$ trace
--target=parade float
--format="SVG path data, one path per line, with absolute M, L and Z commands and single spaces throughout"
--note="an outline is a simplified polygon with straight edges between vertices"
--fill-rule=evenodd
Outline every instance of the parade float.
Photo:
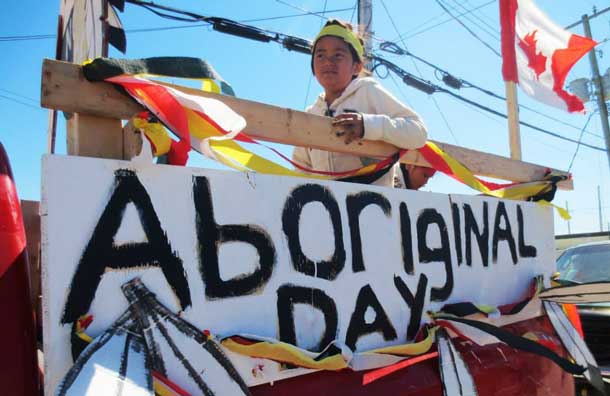
M 45 395 L 183 395 L 299 395 L 320 394 L 473 395 L 574 394 L 573 375 L 582 375 L 600 392 L 605 387 L 594 359 L 581 338 L 574 310 L 561 304 L 607 299 L 607 284 L 556 288 L 551 282 L 554 271 L 553 215 L 564 212 L 550 204 L 555 188 L 572 188 L 569 174 L 543 166 L 432 141 L 420 150 L 405 152 L 378 141 L 346 146 L 331 130 L 332 119 L 154 80 L 151 75 L 202 79 L 219 88 L 224 83 L 207 63 L 189 58 L 161 58 L 130 61 L 101 58 L 83 65 L 52 60 L 43 61 L 41 106 L 70 113 L 67 156 L 47 155 L 42 159 L 41 230 L 42 311 Z M 325 175 L 297 172 L 246 150 L 240 143 L 262 144 L 266 141 L 378 157 L 380 168 L 398 161 L 432 167 L 478 190 L 482 195 L 471 196 L 402 190 L 338 181 Z M 10 248 L 0 264 L 6 267 L 26 249 L 20 210 L 9 170 L 3 172 L 3 217 L 11 219 Z M 220 170 L 176 166 L 192 148 L 240 171 Z M 170 155 L 170 164 L 155 163 L 151 156 Z M 503 184 L 489 182 L 477 176 L 489 176 L 510 181 Z M 20 354 L 35 363 L 34 352 L 26 349 Z M 19 328 L 33 330 L 33 323 L 25 318 Z M 18 334 L 3 341 L 24 344 Z M 13 262 L 12 269 L 25 267 L 25 262 Z M 18 313 L 32 311 L 24 305 Z M 167 65 L 180 65 L 169 72 Z

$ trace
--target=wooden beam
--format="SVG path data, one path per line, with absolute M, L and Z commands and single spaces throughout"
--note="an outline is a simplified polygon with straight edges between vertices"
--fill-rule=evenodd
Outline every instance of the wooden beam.
M 221 100 L 246 119 L 248 124 L 244 132 L 256 139 L 285 144 L 374 157 L 385 157 L 396 151 L 395 147 L 384 142 L 368 141 L 347 145 L 331 131 L 331 119 L 294 110 L 227 96 L 204 92 L 200 90 L 168 84 L 164 84 L 190 94 Z M 41 103 L 43 107 L 78 113 L 121 119 L 128 119 L 144 109 L 109 83 L 91 83 L 85 79 L 80 66 L 74 64 L 46 59 L 43 64 L 43 70 Z M 528 163 L 444 143 L 435 142 L 444 150 L 466 166 L 475 174 L 518 182 L 541 180 L 548 167 Z M 417 151 L 411 151 L 401 159 L 402 162 L 430 166 Z M 572 189 L 571 181 L 563 184 L 562 189 Z
M 115 159 L 123 159 L 123 141 L 121 120 L 115 118 L 101 117 L 84 112 L 80 113 L 73 113 L 67 122 L 67 153 L 71 155 Z

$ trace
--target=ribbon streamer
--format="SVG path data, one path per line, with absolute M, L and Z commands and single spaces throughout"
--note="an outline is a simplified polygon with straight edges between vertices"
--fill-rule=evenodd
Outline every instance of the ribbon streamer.
M 390 168 L 406 150 L 401 150 L 375 164 L 342 172 L 325 172 L 303 167 L 275 149 L 262 144 L 241 132 L 246 122 L 233 112 L 220 101 L 188 94 L 140 77 L 157 75 L 199 79 L 204 81 L 203 88 L 210 92 L 232 91 L 220 76 L 204 61 L 192 58 L 153 58 L 130 61 L 99 58 L 83 67 L 85 76 L 92 81 L 107 81 L 118 85 L 153 114 L 179 138 L 181 142 L 169 144 L 172 162 L 183 165 L 188 157 L 188 151 L 192 148 L 230 167 L 241 171 L 249 170 L 267 174 L 324 179 L 346 178 L 354 182 L 370 181 L 370 175 Z M 429 142 L 418 150 L 432 167 L 484 194 L 504 199 L 533 200 L 542 205 L 555 207 L 562 218 L 569 219 L 569 212 L 550 203 L 556 189 L 556 182 L 568 178 L 564 176 L 549 175 L 543 180 L 527 183 L 515 183 L 499 184 L 486 181 L 477 177 L 465 166 L 442 150 L 435 143 Z M 296 170 L 289 169 L 257 155 L 240 146 L 233 140 L 260 145 L 272 151 L 291 164 Z M 167 139 L 156 136 L 157 140 L 149 135 L 159 135 L 154 131 L 147 132 L 143 129 L 159 153 L 166 149 Z M 160 142 L 165 142 L 164 148 L 158 147 Z

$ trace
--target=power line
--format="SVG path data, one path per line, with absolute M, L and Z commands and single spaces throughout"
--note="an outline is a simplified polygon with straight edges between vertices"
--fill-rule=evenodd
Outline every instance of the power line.
M 281 16 L 261 18 L 245 20 L 241 20 L 238 22 L 246 23 L 263 21 L 283 19 L 298 17 L 307 16 L 321 16 L 325 19 L 328 19 L 323 15 L 330 13 L 342 12 L 347 11 L 352 11 L 355 7 L 349 7 L 345 8 L 335 9 L 330 10 L 314 11 L 309 11 L 297 14 L 285 15 Z
M 125 30 L 125 33 L 131 33 L 152 32 L 157 31 L 174 30 L 179 29 L 196 28 L 200 27 L 209 26 L 209 24 L 207 23 L 200 23 L 202 24 L 197 24 L 181 25 L 165 27 L 150 28 L 128 29 Z
M 34 40 L 49 39 L 56 38 L 56 35 L 52 34 L 47 34 L 45 35 L 34 35 L 12 36 L 0 36 L 0 42 L 21 41 Z
M 200 27 L 209 25 L 209 23 L 203 23 L 201 24 L 193 24 L 151 28 L 125 29 L 125 33 L 134 33 L 147 32 L 182 29 Z M 322 11 L 312 11 L 303 13 L 261 18 L 242 20 L 237 22 L 244 23 L 259 22 L 264 21 L 284 19 L 306 16 L 316 15 L 323 13 Z M 55 34 L 48 34 L 46 35 L 34 35 L 12 36 L 0 36 L 0 42 L 5 41 L 21 41 L 28 40 L 51 39 L 57 38 Z M 350 7 L 346 8 L 342 8 L 324 11 L 326 13 L 330 13 L 348 11 L 355 9 L 354 7 Z M 197 21 L 193 19 L 187 19 L 190 22 Z
M 306 107 L 308 103 L 308 99 L 311 87 L 311 83 L 313 78 L 313 73 L 309 75 L 309 77 L 304 102 L 304 108 Z M 324 3 L 324 11 L 322 14 L 323 16 L 326 12 L 327 2 L 327 0 L 325 0 Z M 322 23 L 324 23 L 325 22 L 321 21 L 320 25 L 320 29 L 322 27 Z
M 127 33 L 134 33 L 158 31 L 170 30 L 208 26 L 209 22 L 200 24 L 194 24 L 152 28 L 128 29 L 124 31 Z M 23 36 L 6 36 L 0 37 L 0 41 L 14 41 L 27 40 L 48 39 L 55 38 L 55 35 L 25 35 Z M 304 13 L 263 18 L 244 20 L 239 21 L 240 23 L 278 19 L 312 15 L 322 13 L 322 11 L 308 11 Z M 549 119 L 579 131 L 580 127 L 574 125 L 550 116 L 527 106 L 519 104 L 519 107 L 525 109 L 545 118 Z M 448 75 L 448 72 L 429 62 L 409 52 L 401 49 L 402 53 L 388 51 L 397 54 L 409 56 L 443 73 Z M 473 88 L 498 99 L 503 100 L 507 99 L 502 96 L 468 82 L 464 80 L 460 79 L 461 82 L 466 84 L 466 88 Z M 327 10 L 326 13 L 351 10 L 355 10 L 355 7 Z M 395 44 L 391 42 L 385 42 L 380 45 L 380 49 L 387 51 L 387 44 Z M 599 139 L 604 138 L 587 130 L 584 132 Z M 470 12 L 482 7 L 491 3 L 491 1 L 469 11 Z M 606 43 L 610 39 L 603 39 L 600 44 Z M 465 13 L 459 15 L 465 15 Z
M 470 21 L 476 26 L 480 29 L 486 32 L 491 37 L 499 41 L 500 32 L 497 29 L 482 18 L 477 15 L 477 14 L 473 12 L 468 14 L 464 15 L 464 18 Z M 452 0 L 455 5 L 456 6 L 452 6 L 452 9 L 458 11 L 456 7 L 461 7 L 464 11 L 469 11 L 467 7 L 463 4 L 468 2 L 468 0 L 460 4 L 457 0 Z M 477 20 L 481 23 L 487 27 L 485 28 L 482 27 L 473 21 L 472 21 L 471 16 Z
M 500 32 L 497 27 L 497 23 L 491 19 L 481 12 L 470 12 L 467 14 L 471 15 L 486 26 L 497 35 L 499 36 Z M 460 7 L 465 11 L 470 11 L 466 6 L 466 4 L 471 7 L 470 0 L 464 0 L 464 2 L 460 3 L 456 0 L 452 0 L 456 5 Z
M 409 39 L 421 34 L 429 31 L 437 27 L 454 20 L 454 18 L 448 18 L 434 25 L 421 30 L 411 34 L 407 36 L 406 35 L 415 29 L 411 29 L 411 30 L 402 34 L 399 38 L 402 38 Z M 496 2 L 496 0 L 491 0 L 472 9 L 468 12 L 461 13 L 456 16 L 458 17 L 463 16 Z M 437 17 L 433 17 L 430 21 L 434 20 L 439 18 Z M 398 38 L 393 40 L 395 42 Z M 442 14 L 438 16 L 445 15 Z
M 34 104 L 38 104 L 40 102 L 36 99 L 35 99 L 28 97 L 16 92 L 1 88 L 0 87 L 0 91 L 4 92 L 11 95 L 33 102 Z
M 324 16 L 324 14 L 334 12 L 348 11 L 352 11 L 355 10 L 356 6 L 341 9 L 333 10 L 328 10 L 321 12 L 314 12 L 307 10 L 303 8 L 287 2 L 282 0 L 275 0 L 278 2 L 285 5 L 303 12 L 304 13 L 300 15 L 309 15 L 316 16 L 322 19 L 327 20 L 328 18 Z
M 474 37 L 485 46 L 493 52 L 498 56 L 501 57 L 501 54 L 495 49 L 481 38 L 473 31 L 460 20 L 458 16 L 454 16 L 446 7 L 441 0 L 435 0 L 440 7 L 448 14 L 453 18 L 461 25 Z
M 456 144 L 459 144 L 457 137 L 442 110 L 435 97 L 432 97 L 433 102 L 445 124 Z M 381 3 L 396 33 L 400 35 L 400 34 L 392 16 L 387 7 L 384 0 L 381 0 Z M 422 77 L 422 75 L 418 68 L 416 64 L 414 63 L 415 68 L 418 74 Z M 407 47 L 405 42 L 402 38 L 401 41 L 405 47 Z
M 33 105 L 5 95 L 0 94 L 0 98 L 2 98 L 16 103 L 25 106 L 35 109 L 39 110 L 43 110 L 41 108 Z
M 499 34 L 495 33 L 494 30 L 483 26 L 477 21 L 473 19 L 474 13 L 470 13 L 460 18 L 464 25 L 468 24 L 472 25 L 480 30 L 488 36 L 494 40 L 500 42 Z M 456 5 L 452 4 L 448 4 L 445 0 L 441 0 L 442 4 L 446 7 L 457 13 L 461 12 L 460 11 L 457 6 L 460 5 L 456 0 L 453 0 L 453 3 L 458 4 Z
M 445 93 L 462 102 L 466 103 L 493 114 L 506 119 L 507 115 L 457 94 L 444 88 L 422 79 L 415 76 L 394 64 L 382 58 L 372 56 L 373 60 L 377 62 L 373 69 L 381 65 L 400 76 L 406 84 L 410 85 L 426 93 L 431 94 L 439 92 Z M 578 141 L 547 130 L 521 120 L 519 123 L 532 129 L 563 140 L 578 144 Z M 581 145 L 592 149 L 605 152 L 606 150 L 603 148 L 580 142 Z
M 252 26 L 244 25 L 234 21 L 223 18 L 213 17 L 208 17 L 172 8 L 145 2 L 141 0 L 125 0 L 133 4 L 143 4 L 153 7 L 163 7 L 164 10 L 170 9 L 174 13 L 180 13 L 196 19 L 211 23 L 214 29 L 220 32 L 234 35 L 254 40 L 266 42 L 274 41 L 281 44 L 287 49 L 309 54 L 311 53 L 311 42 L 308 40 L 269 30 L 260 29 Z M 501 117 L 508 118 L 505 114 L 461 96 L 409 73 L 392 63 L 378 56 L 371 56 L 372 60 L 378 63 L 373 70 L 381 64 L 401 77 L 405 83 L 430 94 L 437 92 L 445 93 L 463 102 Z M 578 143 L 578 141 L 558 134 L 525 122 L 520 121 L 520 124 L 535 130 L 563 140 Z M 595 150 L 606 151 L 603 148 L 580 142 L 581 145 Z
M 583 133 L 585 129 L 589 123 L 593 115 L 597 113 L 598 110 L 592 111 L 582 129 L 579 137 L 577 146 L 570 162 L 567 172 L 570 172 L 571 169 L 580 147 L 583 135 Z
M 357 8 L 359 0 L 355 0 L 355 4 L 352 10 L 352 13 L 350 17 L 350 23 L 353 23 L 354 15 L 355 17 L 355 12 Z
M 443 78 L 441 80 L 446 84 L 455 89 L 466 88 L 473 88 L 487 95 L 506 102 L 506 97 L 505 97 L 485 88 L 479 86 L 466 80 L 454 76 L 444 69 L 412 53 L 405 48 L 402 48 L 395 43 L 387 41 L 379 45 L 379 49 L 396 55 L 407 56 L 419 61 L 439 72 L 443 74 Z M 574 129 L 580 131 L 581 127 L 569 123 L 546 114 L 528 106 L 522 104 L 518 104 L 519 108 L 527 110 L 547 119 L 551 120 Z M 603 139 L 603 137 L 587 130 L 584 131 L 586 133 L 599 139 Z

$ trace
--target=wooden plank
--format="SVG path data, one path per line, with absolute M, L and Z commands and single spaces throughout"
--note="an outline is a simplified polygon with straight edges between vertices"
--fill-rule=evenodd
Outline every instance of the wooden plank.
M 57 57 L 79 64 L 86 60 L 107 55 L 107 43 L 105 39 L 105 13 L 107 6 L 106 1 L 101 1 L 90 2 L 86 0 L 75 0 L 69 3 L 62 3 L 60 21 L 60 33 L 58 40 Z M 76 155 L 118 159 L 123 159 L 122 132 L 121 122 L 114 117 L 106 118 L 97 118 L 95 114 L 73 114 L 67 124 L 67 152 L 71 155 Z M 54 139 L 53 128 L 49 140 L 49 148 L 54 147 Z M 63 21 L 72 21 L 64 27 L 61 21 Z
M 68 122 L 67 139 L 67 154 L 74 155 L 113 159 L 123 159 L 128 160 L 132 158 L 140 152 L 142 145 L 140 132 L 132 128 L 123 128 L 120 119 L 94 116 L 74 113 Z
M 232 97 L 204 92 L 196 89 L 164 84 L 194 95 L 219 99 L 244 117 L 248 124 L 244 132 L 256 139 L 298 146 L 303 146 L 345 153 L 378 157 L 384 157 L 396 151 L 395 147 L 383 142 L 362 141 L 357 144 L 347 145 L 331 131 L 331 118 L 318 116 L 299 111 Z M 80 66 L 46 59 L 43 64 L 43 73 L 41 103 L 43 107 L 51 108 L 115 118 L 128 119 L 143 109 L 139 104 L 124 95 L 111 85 L 106 83 L 91 83 L 84 78 Z M 500 156 L 439 142 L 435 142 L 445 151 L 461 162 L 476 174 L 491 177 L 518 182 L 541 180 L 548 167 L 513 160 Z M 401 162 L 430 166 L 415 150 L 402 157 Z M 571 180 L 560 187 L 571 190 L 572 184 Z
M 82 113 L 73 113 L 67 123 L 67 154 L 74 155 L 114 159 L 123 159 L 123 133 L 120 119 L 95 116 L 84 112 Z

